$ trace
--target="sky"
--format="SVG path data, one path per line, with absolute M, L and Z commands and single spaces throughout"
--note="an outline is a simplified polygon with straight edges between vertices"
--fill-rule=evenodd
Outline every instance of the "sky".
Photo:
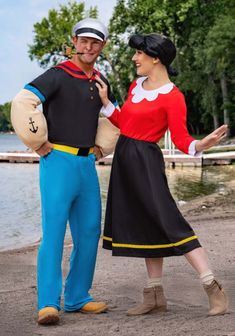
M 49 9 L 59 9 L 59 4 L 67 4 L 69 0 L 0 0 L 0 80 L 0 104 L 3 104 L 12 100 L 13 97 L 30 81 L 46 70 L 39 67 L 36 61 L 30 61 L 28 54 L 28 44 L 31 44 L 33 40 L 33 25 L 38 22 L 40 22 L 43 17 L 47 17 Z M 99 14 L 99 17 L 107 26 L 117 0 L 83 0 L 86 9 L 88 9 L 92 6 L 97 6 Z

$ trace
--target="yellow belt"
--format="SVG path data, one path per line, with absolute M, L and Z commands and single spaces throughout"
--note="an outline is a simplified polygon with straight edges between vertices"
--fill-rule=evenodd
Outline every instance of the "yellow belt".
M 94 147 L 82 148 L 78 148 L 70 146 L 57 144 L 53 144 L 53 148 L 56 150 L 62 151 L 68 153 L 75 155 L 82 156 L 88 156 L 90 154 L 94 153 Z

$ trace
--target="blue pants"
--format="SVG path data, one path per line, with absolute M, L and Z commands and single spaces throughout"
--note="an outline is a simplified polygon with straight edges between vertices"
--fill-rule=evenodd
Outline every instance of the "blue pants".
M 89 293 L 92 283 L 96 260 L 97 249 L 101 228 L 101 205 L 99 184 L 95 166 L 95 157 L 93 153 L 86 157 L 77 156 L 59 151 L 53 150 L 50 154 L 40 159 L 40 182 L 42 214 L 42 228 L 43 234 L 38 256 L 38 309 L 50 306 L 60 309 L 60 301 L 62 289 L 62 272 L 61 265 L 62 261 L 64 240 L 66 230 L 67 220 L 69 222 L 73 243 L 73 248 L 70 259 L 70 270 L 66 279 L 64 295 L 64 309 L 67 311 L 72 311 L 80 309 L 85 304 L 93 300 Z

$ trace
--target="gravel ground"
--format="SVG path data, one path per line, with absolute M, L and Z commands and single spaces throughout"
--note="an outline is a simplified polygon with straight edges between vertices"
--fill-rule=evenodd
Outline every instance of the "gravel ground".
M 235 195 L 234 186 L 230 185 L 230 189 L 224 194 L 207 196 L 190 202 L 181 207 L 182 212 L 192 225 L 202 244 L 206 248 L 212 268 L 226 290 L 230 300 L 229 312 L 223 316 L 213 317 L 207 317 L 208 304 L 206 296 L 193 270 L 186 262 L 184 257 L 165 258 L 164 286 L 169 308 L 166 313 L 150 314 L 138 317 L 128 317 L 125 311 L 141 300 L 142 290 L 146 280 L 145 268 L 143 259 L 134 258 L 112 257 L 108 251 L 99 248 L 96 272 L 92 292 L 96 300 L 106 301 L 109 306 L 109 312 L 97 315 L 88 315 L 80 313 L 60 313 L 60 323 L 56 326 L 38 326 L 36 322 L 37 315 L 36 306 L 36 265 L 37 245 L 32 246 L 17 250 L 0 253 L 0 336 L 30 336 L 37 335 L 60 336 L 92 336 L 96 335 L 137 336 L 149 336 L 153 335 L 166 336 L 235 336 Z M 64 274 L 68 272 L 68 263 L 71 246 L 69 240 L 65 245 L 63 266 Z

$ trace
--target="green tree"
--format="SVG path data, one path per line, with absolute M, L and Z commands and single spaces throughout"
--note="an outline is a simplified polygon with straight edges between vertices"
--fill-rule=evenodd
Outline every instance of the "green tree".
M 231 1 L 223 0 L 218 1 L 212 1 L 208 3 L 201 4 L 200 10 L 204 13 L 200 21 L 197 26 L 193 27 L 193 31 L 190 35 L 190 39 L 192 54 L 194 80 L 199 84 L 194 86 L 195 95 L 201 95 L 200 105 L 203 109 L 201 119 L 208 127 L 211 123 L 211 116 L 215 129 L 221 121 L 228 124 L 232 127 L 235 121 L 232 117 L 232 108 L 234 104 L 231 99 L 234 95 L 234 83 L 232 79 L 234 76 L 235 39 L 234 22 L 234 6 Z M 188 84 L 186 80 L 186 85 Z
M 108 76 L 115 94 L 121 103 L 125 100 L 130 83 L 136 75 L 132 60 L 133 50 L 127 47 L 129 36 L 136 32 L 143 33 L 158 32 L 169 36 L 175 42 L 178 52 L 173 66 L 177 68 L 179 75 L 172 80 L 178 85 L 185 95 L 188 108 L 188 120 L 191 133 L 204 133 L 210 131 L 224 121 L 230 124 L 231 131 L 235 133 L 235 101 L 234 63 L 235 57 L 234 29 L 235 5 L 234 1 L 226 0 L 118 0 L 109 24 L 110 38 L 101 58 L 102 69 L 108 72 Z M 30 59 L 37 59 L 41 67 L 47 67 L 56 63 L 63 59 L 62 46 L 70 43 L 71 30 L 74 23 L 86 16 L 97 17 L 97 11 L 96 6 L 86 11 L 84 2 L 79 3 L 71 1 L 65 6 L 60 6 L 59 10 L 50 10 L 47 18 L 34 25 L 34 42 L 29 48 Z
M 71 33 L 73 25 L 80 20 L 86 17 L 90 17 L 97 18 L 97 7 L 92 7 L 88 10 L 85 9 L 85 2 L 69 1 L 67 5 L 59 5 L 59 10 L 53 9 L 49 10 L 47 18 L 43 18 L 41 22 L 34 24 L 34 36 L 33 43 L 29 47 L 28 53 L 31 60 L 36 59 L 41 67 L 46 68 L 55 64 L 64 59 L 63 50 L 65 45 L 71 45 Z
M 10 115 L 11 103 L 8 102 L 0 106 L 0 131 L 6 132 L 10 131 L 14 131 L 13 130 L 10 119 Z
M 230 119 L 232 107 L 232 93 L 233 90 L 229 90 L 229 88 L 232 88 L 232 80 L 234 79 L 235 71 L 235 28 L 234 30 L 235 22 L 235 13 L 230 12 L 226 15 L 221 15 L 217 18 L 213 27 L 209 31 L 205 43 L 206 62 L 208 66 L 207 70 L 210 74 L 214 74 L 214 80 L 219 81 L 218 85 L 220 85 L 222 100 L 223 120 L 225 124 L 230 124 Z M 218 40 L 220 42 L 218 45 Z
M 137 32 L 142 33 L 159 32 L 169 36 L 175 43 L 178 51 L 176 59 L 173 65 L 177 68 L 179 74 L 177 78 L 172 79 L 185 94 L 188 108 L 188 119 L 191 131 L 198 133 L 207 132 L 218 126 L 218 124 L 224 121 L 235 127 L 233 114 L 234 106 L 233 96 L 234 86 L 233 76 L 234 62 L 234 11 L 234 2 L 227 0 L 148 0 L 144 1 L 138 0 L 119 0 L 110 21 L 110 38 L 109 51 L 113 66 L 118 70 L 118 81 L 115 73 L 109 75 L 109 79 L 112 84 L 123 97 L 123 92 L 127 93 L 128 87 L 135 75 L 131 59 L 133 52 L 126 48 L 126 44 L 130 35 Z
M 121 91 L 126 93 L 131 80 L 133 80 L 135 73 L 131 60 L 131 56 L 134 50 L 126 49 L 126 46 L 129 36 L 134 33 L 142 33 L 159 32 L 171 37 L 175 43 L 180 45 L 180 41 L 179 39 L 181 31 L 186 32 L 188 26 L 185 22 L 187 15 L 192 9 L 196 2 L 196 0 L 181 1 L 159 0 L 148 0 L 144 1 L 138 0 L 128 0 L 130 1 L 119 0 L 114 10 L 114 12 L 109 24 L 110 36 L 110 42 L 109 47 L 110 53 L 110 57 L 113 61 L 114 66 L 118 67 L 118 71 L 122 87 Z M 110 79 L 114 86 L 116 86 L 115 81 L 116 76 L 111 74 Z

